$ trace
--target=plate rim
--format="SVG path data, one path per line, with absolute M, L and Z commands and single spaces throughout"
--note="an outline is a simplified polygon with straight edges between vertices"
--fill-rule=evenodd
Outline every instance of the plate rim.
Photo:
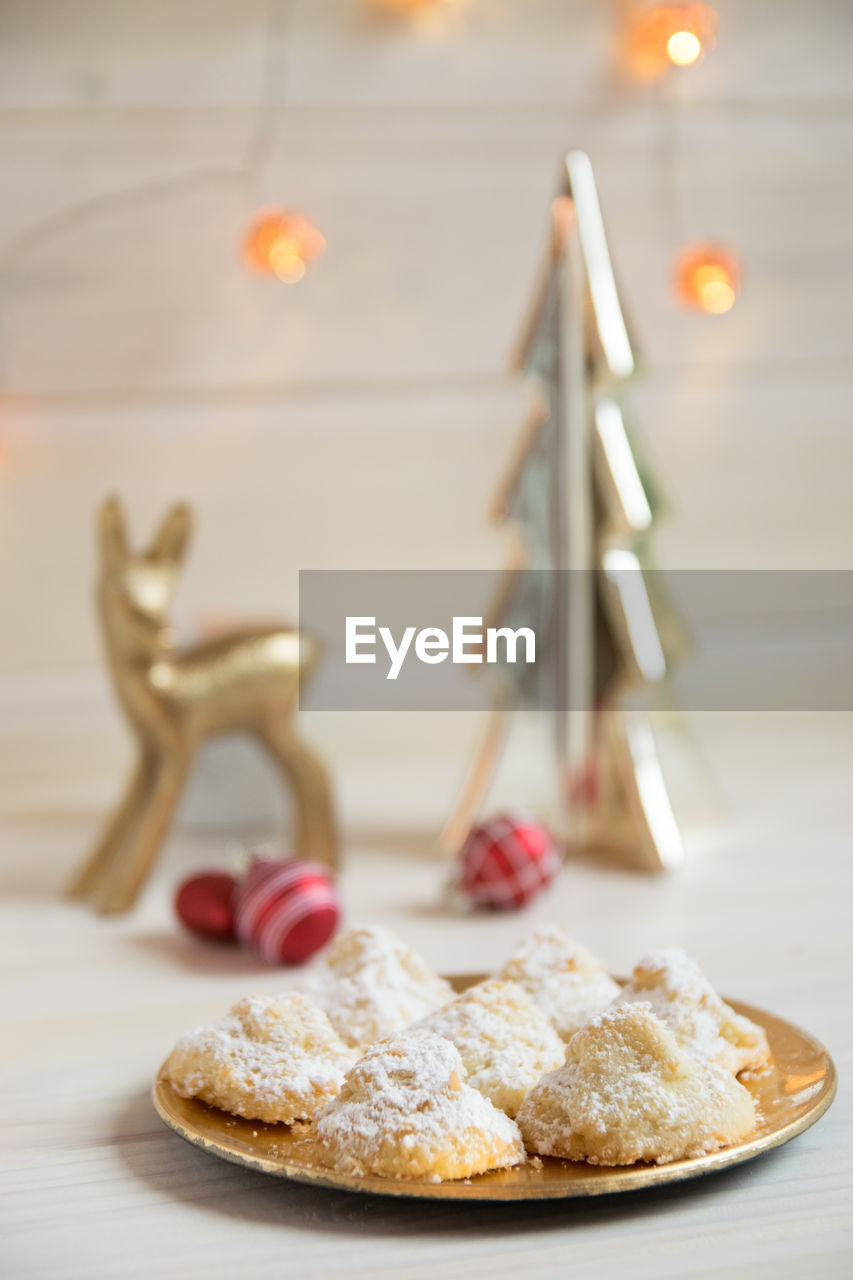
M 393 1179 L 375 1175 L 345 1174 L 310 1164 L 236 1150 L 212 1140 L 201 1131 L 182 1121 L 169 1104 L 170 1097 L 179 1098 L 163 1075 L 165 1062 L 160 1066 L 151 1088 L 152 1105 L 163 1123 L 187 1142 L 210 1155 L 230 1163 L 298 1183 L 342 1191 L 406 1198 L 506 1202 L 554 1200 L 614 1194 L 697 1178 L 752 1160 L 791 1141 L 816 1123 L 827 1111 L 837 1095 L 838 1075 L 832 1056 L 818 1039 L 800 1027 L 761 1008 L 723 996 L 734 1009 L 766 1027 L 768 1021 L 784 1027 L 826 1059 L 827 1069 L 818 1094 L 805 1111 L 781 1127 L 709 1154 L 659 1165 L 638 1163 L 628 1166 L 585 1166 L 596 1172 L 564 1181 L 544 1180 L 538 1185 L 528 1166 L 521 1166 L 528 1180 L 491 1182 L 489 1174 L 434 1183 L 423 1180 Z M 479 973 L 444 975 L 460 991 L 488 976 Z M 559 1161 L 552 1157 L 542 1157 L 544 1161 L 583 1167 L 584 1162 Z

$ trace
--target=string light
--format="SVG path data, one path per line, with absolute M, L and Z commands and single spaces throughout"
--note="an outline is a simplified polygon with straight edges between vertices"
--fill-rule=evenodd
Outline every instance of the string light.
M 684 30 L 679 30 L 671 35 L 667 40 L 666 49 L 670 61 L 677 66 L 689 66 L 697 60 L 702 53 L 702 44 L 695 32 Z
M 730 310 L 736 301 L 741 285 L 741 269 L 737 257 L 730 251 L 714 244 L 707 243 L 687 247 L 680 252 L 675 265 L 675 286 L 677 295 L 682 304 L 690 308 L 720 315 Z
M 307 265 L 325 252 L 326 239 L 308 218 L 297 212 L 285 210 L 267 210 L 258 215 L 251 224 L 244 239 L 244 256 L 248 266 L 257 273 L 273 275 L 285 283 L 296 283 L 304 276 Z
M 630 14 L 627 36 L 627 58 L 630 70 L 637 78 L 649 80 L 659 78 L 671 66 L 688 67 L 700 60 L 714 46 L 717 20 L 716 12 L 708 5 L 690 0 L 679 0 L 675 2 L 660 4 L 644 3 L 636 5 Z
M 381 12 L 400 15 L 415 14 L 432 9 L 438 9 L 453 3 L 453 0 L 373 0 L 372 7 Z

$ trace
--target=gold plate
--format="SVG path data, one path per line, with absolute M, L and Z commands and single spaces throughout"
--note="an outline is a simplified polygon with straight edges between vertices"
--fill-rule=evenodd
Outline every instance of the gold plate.
M 541 1169 L 530 1165 L 442 1183 L 337 1173 L 317 1164 L 311 1138 L 297 1136 L 288 1126 L 245 1120 L 176 1093 L 160 1072 L 153 1088 L 153 1102 L 161 1119 L 187 1141 L 224 1160 L 284 1178 L 325 1187 L 387 1195 L 452 1200 L 515 1200 L 577 1197 L 622 1192 L 704 1175 L 754 1158 L 794 1138 L 818 1120 L 835 1097 L 837 1078 L 832 1058 L 817 1040 L 788 1022 L 745 1004 L 729 1001 L 735 1010 L 766 1028 L 774 1063 L 772 1071 L 745 1084 L 756 1099 L 759 1121 L 750 1139 L 711 1154 L 658 1166 L 642 1164 L 612 1168 L 543 1157 Z M 480 980 L 484 975 L 451 976 L 449 980 L 458 992 Z

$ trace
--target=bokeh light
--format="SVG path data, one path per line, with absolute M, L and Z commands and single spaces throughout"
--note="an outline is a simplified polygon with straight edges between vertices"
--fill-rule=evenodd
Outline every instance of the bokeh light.
M 326 242 L 322 234 L 307 217 L 297 212 L 285 210 L 267 210 L 258 215 L 251 224 L 244 239 L 244 257 L 248 267 L 261 274 L 273 275 L 285 283 L 295 283 L 303 278 L 308 264 L 320 256 L 325 250 Z
M 672 66 L 687 67 L 696 63 L 714 46 L 717 20 L 716 12 L 706 4 L 677 0 L 671 3 L 638 3 L 630 10 L 627 31 L 626 61 L 631 74 L 640 79 L 651 80 L 658 78 Z
M 731 309 L 740 293 L 742 274 L 738 259 L 731 251 L 716 245 L 707 243 L 687 247 L 680 252 L 675 265 L 675 288 L 678 299 L 686 307 L 714 314 L 723 314 Z
M 666 46 L 667 54 L 671 62 L 678 66 L 689 66 L 699 58 L 702 52 L 702 43 L 694 32 L 681 30 L 672 34 L 669 38 Z
M 372 8 L 379 13 L 402 16 L 424 14 L 431 10 L 437 10 L 450 5 L 455 0 L 372 0 Z

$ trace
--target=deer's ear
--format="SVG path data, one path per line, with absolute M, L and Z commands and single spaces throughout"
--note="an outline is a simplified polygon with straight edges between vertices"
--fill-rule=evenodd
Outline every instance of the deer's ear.
M 105 564 L 109 567 L 117 567 L 127 559 L 127 544 L 123 512 L 119 499 L 115 496 L 110 496 L 104 501 L 99 514 L 99 532 L 102 554 Z
M 185 553 L 192 527 L 192 515 L 189 506 L 184 503 L 178 503 L 167 513 L 149 548 L 148 555 L 157 561 L 170 561 L 176 563 L 182 559 Z

